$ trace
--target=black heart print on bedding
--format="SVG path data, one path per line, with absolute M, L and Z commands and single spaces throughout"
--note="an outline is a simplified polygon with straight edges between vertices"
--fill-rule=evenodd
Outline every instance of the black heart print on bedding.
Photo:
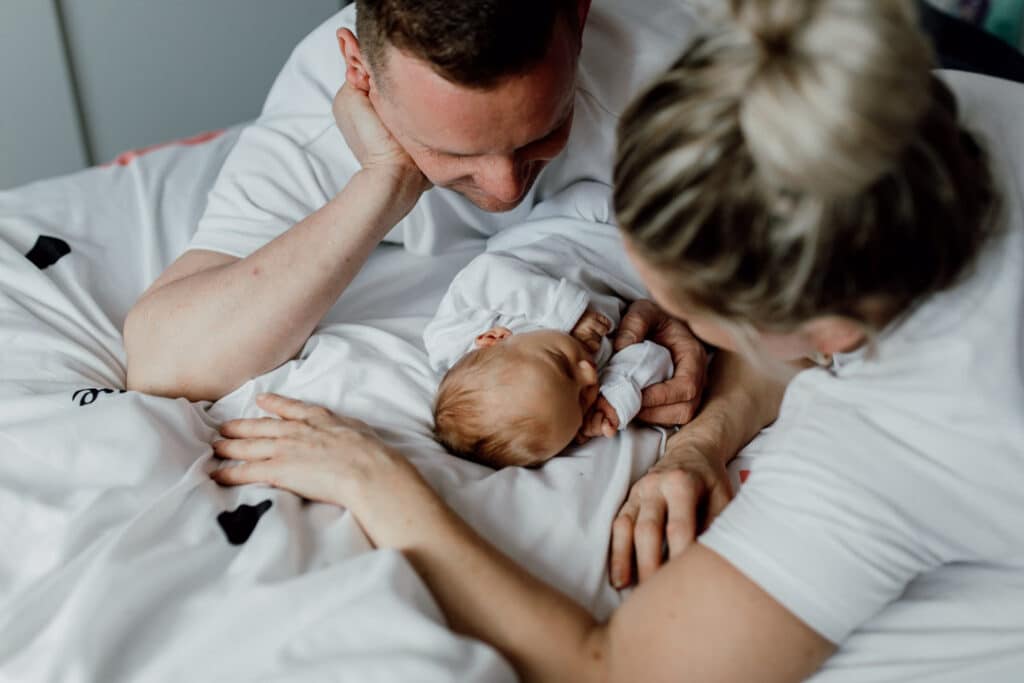
M 265 500 L 254 506 L 243 504 L 234 510 L 221 512 L 217 517 L 217 521 L 224 532 L 229 543 L 233 545 L 240 545 L 245 543 L 250 537 L 263 514 L 272 507 L 272 501 Z
M 54 264 L 67 254 L 71 253 L 71 249 L 67 242 L 59 238 L 43 235 L 37 239 L 35 244 L 29 251 L 26 256 L 36 267 L 42 270 Z

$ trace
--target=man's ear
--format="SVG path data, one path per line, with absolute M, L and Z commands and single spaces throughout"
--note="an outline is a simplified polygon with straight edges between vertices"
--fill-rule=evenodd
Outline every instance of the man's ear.
M 809 337 L 814 350 L 827 356 L 848 351 L 852 351 L 863 344 L 867 336 L 863 323 L 848 317 L 832 315 L 812 319 L 803 325 L 803 332 Z
M 493 346 L 498 343 L 509 337 L 513 334 L 511 330 L 505 327 L 498 326 L 490 329 L 477 337 L 475 341 L 475 346 L 479 349 Z
M 369 93 L 371 76 L 368 65 L 361 51 L 358 39 L 349 29 L 340 28 L 336 34 L 341 54 L 346 64 L 346 82 L 356 88 Z

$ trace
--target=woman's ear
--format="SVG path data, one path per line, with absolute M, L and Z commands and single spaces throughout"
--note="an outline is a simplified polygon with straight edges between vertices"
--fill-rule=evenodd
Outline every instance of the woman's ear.
M 804 333 L 809 337 L 815 351 L 828 356 L 835 354 L 854 350 L 862 345 L 865 341 L 867 336 L 863 323 L 848 317 L 833 315 L 815 318 L 803 325 Z
M 341 54 L 346 64 L 346 82 L 356 88 L 364 92 L 369 92 L 370 86 L 370 73 L 368 65 L 362 55 L 358 39 L 349 29 L 341 28 L 336 34 Z
M 509 337 L 513 334 L 511 330 L 505 327 L 497 326 L 478 336 L 475 341 L 476 348 L 482 348 L 491 347 Z

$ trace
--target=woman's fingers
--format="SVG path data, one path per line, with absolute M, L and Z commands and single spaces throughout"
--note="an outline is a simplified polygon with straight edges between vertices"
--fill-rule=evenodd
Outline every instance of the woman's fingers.
M 231 420 L 222 424 L 219 431 L 223 436 L 236 439 L 243 438 L 278 438 L 293 435 L 302 428 L 301 424 L 293 421 L 274 418 L 260 418 L 256 419 L 241 419 Z
M 675 376 L 664 382 L 646 387 L 642 393 L 642 409 L 636 417 L 648 423 L 666 426 L 676 426 L 688 423 L 695 415 L 699 407 L 702 378 L 697 378 L 690 375 L 677 373 Z
M 609 572 L 612 585 L 618 589 L 622 589 L 632 582 L 633 540 L 636 510 L 636 506 L 627 501 L 612 524 L 612 531 Z
M 236 460 L 264 460 L 280 454 L 284 445 L 280 439 L 266 438 L 257 438 L 255 439 L 223 439 L 213 442 L 213 450 L 219 457 Z
M 273 478 L 265 460 L 245 463 L 227 467 L 223 467 L 211 473 L 211 478 L 219 484 L 226 486 L 234 486 L 257 483 L 274 484 Z
M 709 496 L 707 514 L 704 520 L 703 525 L 705 529 L 709 527 L 711 523 L 731 501 L 734 496 L 731 483 L 728 476 L 724 476 L 718 485 L 714 486 Z
M 667 506 L 667 514 L 665 533 L 670 558 L 678 557 L 696 538 L 697 512 L 697 505 L 703 486 L 701 481 L 682 470 L 671 470 L 661 474 L 659 484 Z
M 642 500 L 634 531 L 634 542 L 636 553 L 638 576 L 638 581 L 642 582 L 655 573 L 660 565 L 663 554 L 663 537 L 666 509 L 665 501 L 658 496 L 645 496 Z
M 613 343 L 613 349 L 617 352 L 630 345 L 644 341 L 650 329 L 660 323 L 664 315 L 653 302 L 646 300 L 639 300 L 630 305 L 629 309 L 622 319 L 617 333 Z

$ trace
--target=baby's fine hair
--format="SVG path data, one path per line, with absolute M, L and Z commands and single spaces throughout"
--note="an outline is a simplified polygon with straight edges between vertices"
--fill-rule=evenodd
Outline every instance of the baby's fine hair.
M 719 31 L 696 42 L 667 72 L 633 103 L 620 122 L 615 178 L 615 210 L 627 238 L 645 260 L 664 276 L 677 297 L 741 329 L 791 330 L 816 316 L 839 315 L 859 321 L 869 334 L 912 309 L 915 303 L 962 280 L 995 227 L 996 194 L 984 151 L 959 124 L 955 96 L 933 74 L 931 49 L 916 27 L 913 6 L 902 0 L 729 0 L 730 17 Z
M 538 415 L 525 415 L 511 418 L 487 409 L 493 404 L 494 392 L 500 391 L 501 368 L 497 366 L 501 357 L 496 347 L 473 350 L 457 362 L 446 374 L 440 384 L 434 406 L 434 431 L 437 439 L 452 455 L 494 468 L 532 464 L 540 447 L 538 440 L 544 428 Z

